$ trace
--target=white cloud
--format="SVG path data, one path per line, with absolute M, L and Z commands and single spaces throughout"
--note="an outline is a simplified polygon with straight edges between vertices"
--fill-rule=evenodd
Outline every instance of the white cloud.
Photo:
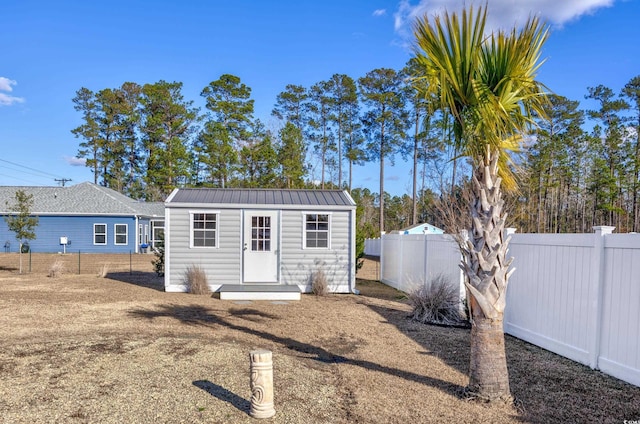
M 378 9 L 374 11 L 372 15 L 377 17 L 386 15 L 386 9 Z
M 9 93 L 13 91 L 13 86 L 17 85 L 17 81 L 9 79 L 5 77 L 0 77 L 0 106 L 7 106 L 11 105 L 15 103 L 23 103 L 25 99 L 18 97 L 12 96 L 8 94 L 2 93 L 2 91 Z
M 84 158 L 71 157 L 65 156 L 64 159 L 69 165 L 74 166 L 86 166 L 86 159 Z
M 538 16 L 551 24 L 558 26 L 579 18 L 584 15 L 593 13 L 598 9 L 612 6 L 616 0 L 492 0 L 488 7 L 487 22 L 487 29 L 492 30 L 500 28 L 511 28 L 515 25 L 524 24 L 529 16 Z M 463 0 L 420 0 L 418 4 L 412 4 L 407 0 L 401 0 L 394 16 L 395 29 L 401 37 L 407 37 L 411 35 L 413 21 L 418 17 L 426 16 L 431 17 L 441 13 L 445 10 L 450 12 L 459 11 L 471 2 Z M 484 6 L 485 1 L 475 1 L 474 6 Z

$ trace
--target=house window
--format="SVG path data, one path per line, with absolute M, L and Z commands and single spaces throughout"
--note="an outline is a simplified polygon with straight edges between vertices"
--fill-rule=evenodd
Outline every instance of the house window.
M 324 249 L 329 248 L 329 242 L 330 214 L 304 214 L 305 227 L 303 236 L 304 240 L 304 248 L 322 248 Z
M 140 224 L 138 226 L 138 243 L 139 245 L 143 244 L 143 226 L 144 225 Z
M 191 247 L 217 247 L 218 245 L 217 239 L 218 233 L 218 213 L 200 212 L 191 212 Z
M 162 245 L 164 237 L 164 221 L 151 221 L 152 246 Z
M 94 224 L 94 245 L 106 245 L 107 243 L 107 225 L 105 224 Z
M 114 226 L 115 240 L 115 245 L 127 245 L 128 243 L 128 225 L 124 224 L 115 224 Z

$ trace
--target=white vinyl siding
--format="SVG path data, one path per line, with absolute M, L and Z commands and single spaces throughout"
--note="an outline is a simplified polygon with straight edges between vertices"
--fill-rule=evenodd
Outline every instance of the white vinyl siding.
M 107 224 L 94 224 L 93 227 L 93 244 L 96 245 L 106 245 L 107 243 Z
M 172 286 L 182 286 L 184 273 L 188 267 L 197 263 L 207 274 L 209 284 L 214 287 L 221 284 L 241 284 L 241 257 L 242 253 L 241 238 L 241 210 L 220 210 L 217 214 L 218 221 L 217 248 L 191 248 L 191 228 L 190 217 L 191 212 L 201 212 L 184 208 L 171 208 L 170 230 L 165 232 L 165 247 L 171 250 L 165 253 L 170 259 L 168 279 L 168 284 Z
M 303 240 L 306 224 L 306 215 L 316 213 L 309 211 L 282 210 L 281 223 L 281 275 L 284 284 L 295 284 L 303 286 L 309 286 L 312 274 L 321 268 L 327 275 L 331 275 L 332 287 L 339 287 L 344 290 L 348 290 L 351 261 L 350 238 L 350 211 L 341 211 L 321 212 L 329 215 L 330 226 L 328 248 L 306 248 Z
M 114 244 L 117 245 L 127 245 L 128 243 L 128 225 L 126 224 L 115 224 L 114 227 Z

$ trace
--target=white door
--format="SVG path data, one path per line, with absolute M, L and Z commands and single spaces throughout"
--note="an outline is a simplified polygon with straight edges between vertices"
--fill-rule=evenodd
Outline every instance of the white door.
M 244 211 L 243 257 L 243 281 L 246 283 L 278 283 L 278 211 Z

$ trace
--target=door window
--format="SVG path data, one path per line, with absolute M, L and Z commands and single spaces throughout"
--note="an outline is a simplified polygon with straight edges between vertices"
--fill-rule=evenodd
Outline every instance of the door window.
M 252 251 L 271 251 L 271 217 L 267 216 L 252 216 L 251 241 L 251 247 Z

